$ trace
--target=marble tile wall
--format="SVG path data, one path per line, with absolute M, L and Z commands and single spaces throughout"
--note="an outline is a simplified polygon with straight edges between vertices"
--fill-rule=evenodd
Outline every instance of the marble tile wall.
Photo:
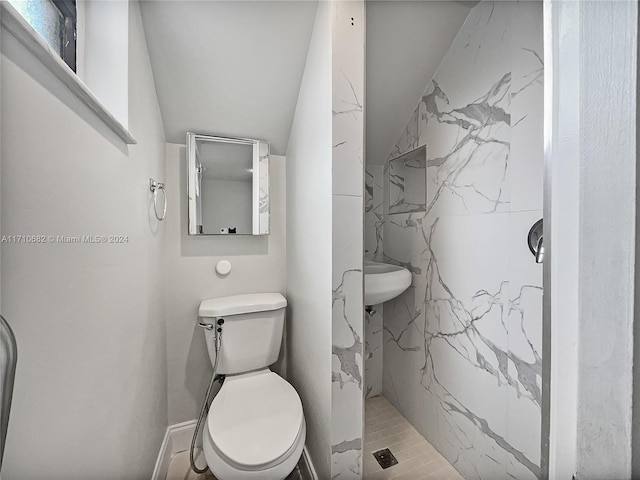
M 383 255 L 383 165 L 367 165 L 365 171 L 365 213 L 364 217 L 365 239 L 365 261 L 383 261 Z M 376 314 L 370 315 L 365 313 L 365 343 L 364 347 L 365 361 L 365 397 L 369 398 L 380 395 L 382 391 L 383 332 L 383 304 L 373 306 Z
M 373 261 L 383 261 L 383 226 L 384 222 L 383 199 L 384 201 L 383 192 L 384 168 L 382 165 L 367 165 L 365 171 L 365 213 L 364 217 L 365 227 L 365 259 Z
M 333 310 L 332 317 L 332 332 L 331 479 L 361 479 L 362 471 L 363 406 L 364 332 L 363 283 L 363 253 L 364 165 L 363 160 L 364 138 L 364 1 L 331 1 L 332 55 L 332 169 L 333 176 L 332 267 Z
M 535 264 L 525 241 L 530 226 L 542 216 L 543 141 L 542 136 L 542 2 L 482 2 L 473 8 L 418 105 L 390 156 L 390 160 L 427 145 L 425 210 L 393 214 L 396 184 L 392 162 L 385 167 L 385 196 L 383 220 L 367 220 L 367 245 L 379 247 L 370 228 L 375 221 L 383 222 L 382 232 L 374 234 L 382 240 L 384 261 L 407 266 L 413 273 L 413 284 L 404 294 L 385 304 L 383 316 L 383 394 L 467 480 L 508 478 L 533 479 L 540 477 L 542 266 Z
M 365 313 L 365 343 L 364 347 L 365 363 L 365 398 L 371 398 L 382 394 L 382 377 L 383 355 L 383 304 L 373 306 L 374 310 L 372 313 Z
M 270 233 L 270 228 L 269 224 L 270 216 L 270 200 L 269 177 L 269 148 L 262 143 L 258 148 L 260 148 L 258 155 L 259 184 L 258 193 L 259 202 L 258 215 L 258 229 L 261 234 L 266 234 Z

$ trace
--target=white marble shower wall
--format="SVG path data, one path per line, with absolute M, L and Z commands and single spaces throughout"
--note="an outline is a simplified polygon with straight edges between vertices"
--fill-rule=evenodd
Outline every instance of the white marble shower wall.
M 363 397 L 363 243 L 364 123 L 363 107 L 364 97 L 364 1 L 331 1 L 332 57 L 332 202 L 333 206 L 332 235 L 332 286 L 333 292 L 332 329 L 331 478 L 348 480 L 362 477 Z
M 383 260 L 407 266 L 413 273 L 413 285 L 402 295 L 384 305 L 383 394 L 468 480 L 505 478 L 534 479 L 540 476 L 542 271 L 527 248 L 526 239 L 530 226 L 542 216 L 543 141 L 542 136 L 542 2 L 482 2 L 473 8 L 418 105 L 390 156 L 390 160 L 426 146 L 426 169 L 416 159 L 425 153 L 414 152 L 406 163 L 388 163 L 385 169 L 385 195 L 383 220 L 375 212 L 376 184 L 380 180 L 375 166 L 367 170 L 373 206 L 366 215 L 368 258 L 379 258 L 379 243 L 383 243 Z M 426 195 L 423 207 L 415 198 Z M 396 191 L 403 190 L 404 200 Z
M 365 255 L 365 260 L 378 261 L 383 261 L 383 227 L 384 223 L 383 210 L 383 165 L 367 165 L 365 171 L 365 210 L 364 221 L 365 237 L 364 241 Z M 369 398 L 382 394 L 383 330 L 383 304 L 373 306 L 375 313 L 371 314 L 365 314 L 365 343 L 364 347 L 365 361 L 365 397 Z
M 365 214 L 364 218 L 365 224 L 365 260 L 383 261 L 383 226 L 384 222 L 383 201 L 384 200 L 383 193 L 384 167 L 380 165 L 367 165 L 365 171 Z

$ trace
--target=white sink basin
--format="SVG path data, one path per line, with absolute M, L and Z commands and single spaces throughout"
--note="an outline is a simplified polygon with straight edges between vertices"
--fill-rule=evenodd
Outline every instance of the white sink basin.
M 388 301 L 396 297 L 406 290 L 411 284 L 412 279 L 410 271 L 403 267 L 390 264 L 368 261 L 364 261 L 364 302 L 366 306 L 375 305 Z

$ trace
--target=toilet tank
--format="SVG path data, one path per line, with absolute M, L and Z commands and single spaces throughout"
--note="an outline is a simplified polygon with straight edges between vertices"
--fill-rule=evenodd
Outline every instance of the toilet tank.
M 231 296 L 205 300 L 200 304 L 199 315 L 201 322 L 219 327 L 219 320 L 223 320 L 221 333 L 222 337 L 217 373 L 231 375 L 264 368 L 276 362 L 279 355 L 283 334 L 286 300 L 280 293 L 261 293 Z M 215 343 L 215 330 L 204 329 L 205 337 L 210 360 L 213 366 L 216 358 Z

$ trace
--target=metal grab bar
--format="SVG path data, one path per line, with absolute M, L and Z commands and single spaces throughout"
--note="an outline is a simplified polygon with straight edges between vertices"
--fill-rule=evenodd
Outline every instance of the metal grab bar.
M 15 337 L 11 328 L 4 318 L 0 315 L 0 471 L 2 466 L 2 461 L 5 448 L 9 417 L 11 407 L 15 374 L 17 359 L 17 346 Z
M 153 198 L 154 210 L 156 218 L 161 221 L 165 218 L 166 214 L 167 203 L 165 187 L 164 183 L 155 181 L 153 178 L 150 178 L 149 184 L 150 186 L 150 190 L 153 194 Z M 158 214 L 158 192 L 162 190 L 163 196 L 163 201 L 162 214 Z

